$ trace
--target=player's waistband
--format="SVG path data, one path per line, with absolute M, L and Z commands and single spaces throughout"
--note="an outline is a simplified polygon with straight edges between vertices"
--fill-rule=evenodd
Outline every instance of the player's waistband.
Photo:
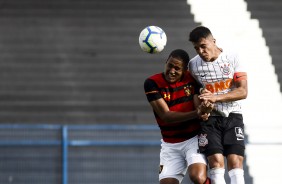
M 240 113 L 235 113 L 233 112 L 228 114 L 228 116 L 226 116 L 226 114 L 218 112 L 219 111 L 213 111 L 211 114 L 211 116 L 226 117 L 242 117 L 242 114 Z
M 194 132 L 186 133 L 185 136 L 182 135 L 178 137 L 178 135 L 175 135 L 171 137 L 165 136 L 163 134 L 162 138 L 164 142 L 171 143 L 177 143 L 182 142 L 194 137 L 199 134 L 199 131 L 192 131 Z

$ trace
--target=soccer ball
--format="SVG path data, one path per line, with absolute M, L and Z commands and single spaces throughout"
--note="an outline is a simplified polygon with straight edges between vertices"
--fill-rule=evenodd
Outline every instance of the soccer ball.
M 154 26 L 148 26 L 141 31 L 139 38 L 139 44 L 142 50 L 149 53 L 153 54 L 154 53 L 159 53 L 163 50 L 165 46 L 167 41 L 167 37 L 165 33 L 160 27 Z

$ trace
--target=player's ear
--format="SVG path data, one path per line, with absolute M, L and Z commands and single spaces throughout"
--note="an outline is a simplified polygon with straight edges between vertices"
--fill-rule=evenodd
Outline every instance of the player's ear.
M 187 63 L 183 62 L 183 68 L 186 72 L 188 70 L 188 66 L 189 62 Z
M 186 64 L 183 68 L 183 73 L 186 73 L 188 70 L 188 66 Z

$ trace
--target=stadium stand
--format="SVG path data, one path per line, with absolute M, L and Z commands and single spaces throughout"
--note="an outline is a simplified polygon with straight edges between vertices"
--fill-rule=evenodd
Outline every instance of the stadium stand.
M 21 184 L 30 183 L 61 183 L 62 177 L 61 151 L 60 143 L 62 135 L 59 129 L 55 131 L 33 129 L 36 124 L 53 124 L 58 125 L 81 124 L 155 124 L 154 118 L 143 91 L 143 83 L 146 77 L 156 72 L 162 71 L 165 60 L 172 49 L 179 48 L 186 49 L 194 56 L 194 51 L 187 43 L 189 28 L 196 26 L 190 13 L 189 7 L 184 0 L 157 0 L 153 1 L 127 0 L 82 0 L 78 1 L 68 0 L 50 0 L 46 1 L 30 0 L 10 0 L 0 2 L 0 25 L 0 61 L 0 88 L 1 92 L 0 123 L 17 124 L 31 124 L 31 127 L 17 130 L 12 126 L 11 130 L 1 128 L 0 182 Z M 120 146 L 117 142 L 114 146 L 93 146 L 69 147 L 69 183 L 92 183 L 107 184 L 111 183 L 120 184 L 157 183 L 159 146 Z M 161 54 L 152 55 L 142 52 L 138 44 L 138 37 L 141 30 L 148 25 L 157 25 L 164 29 L 168 37 L 168 43 L 165 49 Z M 106 139 L 115 141 L 120 136 L 126 140 L 132 140 L 134 136 L 126 132 L 101 130 L 95 133 L 91 130 L 81 131 L 73 130 L 68 137 L 95 141 L 98 136 L 102 141 Z M 140 132 L 136 133 L 141 136 L 142 141 L 149 138 L 159 141 L 160 135 L 156 132 Z M 109 132 L 109 138 L 103 137 Z
M 1 27 L 0 31 L 1 51 L 1 80 L 0 86 L 1 92 L 1 101 L 0 122 L 17 123 L 57 123 L 61 124 L 80 123 L 152 123 L 154 119 L 150 107 L 146 101 L 143 89 L 143 82 L 147 76 L 160 71 L 169 52 L 177 47 L 189 50 L 192 56 L 194 51 L 187 43 L 189 29 L 195 25 L 193 18 L 189 13 L 189 6 L 182 0 L 173 1 L 169 0 L 165 1 L 158 0 L 154 1 L 124 0 L 120 1 L 110 0 L 85 0 L 75 1 L 55 0 L 47 1 L 25 0 L 12 0 L 1 3 Z M 156 55 L 145 54 L 139 47 L 138 38 L 140 31 L 148 25 L 157 25 L 164 29 L 168 37 L 168 44 L 163 53 Z
M 263 36 L 265 37 L 267 46 L 269 47 L 269 51 L 272 58 L 272 63 L 275 67 L 275 71 L 278 76 L 278 80 L 280 84 L 280 90 L 282 93 L 282 65 L 281 61 L 282 55 L 282 47 L 281 49 L 282 40 L 281 36 L 282 32 L 282 21 L 281 23 L 282 15 L 281 9 L 282 7 L 282 2 L 279 0 L 260 1 L 252 0 L 245 0 L 248 4 L 248 9 L 251 13 L 251 17 L 259 20 L 260 27 L 263 29 Z
M 196 54 L 187 41 L 189 30 L 199 24 L 194 22 L 193 17 L 190 13 L 190 7 L 185 0 L 117 0 L 51 0 L 47 1 L 29 0 L 1 0 L 0 5 L 1 18 L 0 39 L 0 70 L 1 76 L 0 81 L 1 97 L 0 123 L 63 124 L 105 124 L 109 123 L 126 124 L 155 124 L 154 118 L 143 91 L 143 82 L 146 77 L 162 69 L 164 61 L 171 50 L 177 48 L 187 49 L 191 56 Z M 90 183 L 94 180 L 103 183 L 115 182 L 114 178 L 120 177 L 120 183 L 137 183 L 135 173 L 141 170 L 140 184 L 156 180 L 155 170 L 154 166 L 158 164 L 158 149 L 144 146 L 132 148 L 125 147 L 113 148 L 106 147 L 92 148 L 70 147 L 70 183 Z M 32 147 L 22 149 L 7 147 L 0 155 L 1 160 L 7 160 L 0 169 L 4 171 L 0 178 L 1 183 L 13 182 L 20 183 L 17 179 L 21 178 L 23 183 L 59 183 L 62 176 L 55 173 L 60 172 L 60 150 L 47 148 L 40 149 Z M 282 64 L 278 61 L 281 53 L 280 43 L 281 23 L 281 4 L 280 0 L 261 1 L 247 0 L 252 17 L 259 19 L 278 77 L 281 85 Z M 141 30 L 148 25 L 157 25 L 164 29 L 168 37 L 168 44 L 162 53 L 153 55 L 142 52 L 138 44 L 138 37 Z M 248 169 L 245 163 L 246 184 L 252 184 L 254 180 L 249 176 Z M 35 175 L 40 176 L 44 172 L 48 175 L 36 180 Z M 121 168 L 128 167 L 130 178 Z M 113 177 L 105 178 L 104 172 L 110 172 Z M 85 132 L 75 132 L 76 136 L 81 137 Z M 117 158 L 111 157 L 110 152 L 115 153 Z M 60 133 L 56 132 L 55 138 L 61 137 Z M 32 132 L 37 136 L 43 132 Z M 147 165 L 153 170 L 149 174 Z M 92 139 L 91 131 L 86 133 Z M 100 169 L 101 173 L 92 173 Z M 1 136 L 8 133 L 2 131 Z M 9 169 L 4 167 L 10 165 Z M 137 155 L 136 150 L 141 154 Z M 139 164 L 140 167 L 133 167 Z
M 250 170 L 254 177 L 254 183 L 258 184 L 269 183 L 280 183 L 279 178 L 279 167 L 282 163 L 281 155 L 282 153 L 282 139 L 280 133 L 282 129 L 280 117 L 282 104 L 281 96 L 282 88 L 282 68 L 281 61 L 282 51 L 281 46 L 282 40 L 280 35 L 282 34 L 282 25 L 281 21 L 282 15 L 281 10 L 282 6 L 282 2 L 278 0 L 261 1 L 247 0 L 248 5 L 248 9 L 251 13 L 251 18 L 259 20 L 259 25 L 262 30 L 262 34 L 265 38 L 265 42 L 269 49 L 268 52 L 271 56 L 271 63 L 274 67 L 274 71 L 270 70 L 263 70 L 269 73 L 275 73 L 278 80 L 269 80 L 266 84 L 278 82 L 280 85 L 278 90 L 280 90 L 279 96 L 276 95 L 276 89 L 274 89 L 269 86 L 268 90 L 269 96 L 275 96 L 275 98 L 269 98 L 267 99 L 272 106 L 264 105 L 265 107 L 259 114 L 263 114 L 263 117 L 267 117 L 267 120 L 265 119 L 261 121 L 255 121 L 255 124 L 249 127 L 250 138 L 253 137 L 251 141 L 255 144 L 250 144 L 248 150 Z M 266 170 L 263 168 L 271 168 L 271 170 Z M 257 162 L 257 160 L 265 160 L 261 162 Z M 264 100 L 259 100 L 260 104 Z M 261 135 L 267 135 L 266 137 Z M 264 157 L 267 155 L 268 158 Z M 264 74 L 264 72 L 259 72 Z

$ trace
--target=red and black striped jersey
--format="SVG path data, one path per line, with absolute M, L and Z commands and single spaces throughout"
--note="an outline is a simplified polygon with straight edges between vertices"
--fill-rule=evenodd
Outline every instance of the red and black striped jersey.
M 189 72 L 186 72 L 182 80 L 178 82 L 170 84 L 166 81 L 163 73 L 156 74 L 146 79 L 144 85 L 145 93 L 149 102 L 163 98 L 171 111 L 186 112 L 190 111 L 195 110 L 193 99 L 194 94 L 197 93 L 199 88 L 196 82 Z M 193 119 L 188 121 L 176 123 L 167 123 L 161 120 L 159 116 L 154 112 L 155 117 L 161 131 L 162 137 L 165 142 L 174 143 L 181 142 L 186 140 L 197 135 L 200 127 L 199 120 L 197 119 Z

